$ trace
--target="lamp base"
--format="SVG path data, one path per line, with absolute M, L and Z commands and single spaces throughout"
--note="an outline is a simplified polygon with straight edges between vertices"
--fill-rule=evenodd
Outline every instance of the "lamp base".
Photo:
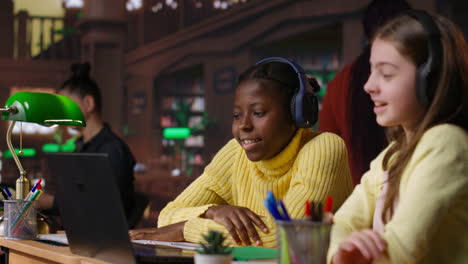
M 30 190 L 30 181 L 23 175 L 21 175 L 16 181 L 16 199 L 25 199 L 28 194 Z

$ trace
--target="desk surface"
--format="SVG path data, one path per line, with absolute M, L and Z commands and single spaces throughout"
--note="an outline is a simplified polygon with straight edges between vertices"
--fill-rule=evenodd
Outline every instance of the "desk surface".
M 111 263 L 101 260 L 77 255 L 71 252 L 69 247 L 63 246 L 55 246 L 31 240 L 7 240 L 0 236 L 0 246 L 9 249 L 9 263 L 16 263 L 41 264 L 55 264 L 59 263 L 68 264 L 109 264 Z M 187 256 L 192 254 L 195 252 L 165 247 L 157 247 L 155 249 L 159 255 L 165 255 L 165 253 L 172 255 L 172 251 L 176 250 L 181 251 L 180 256 Z M 265 264 L 270 263 L 276 263 L 276 260 L 265 260 L 261 261 L 255 261 L 239 262 L 235 261 L 232 263 L 261 263 Z
M 30 240 L 7 240 L 0 236 L 0 246 L 4 247 L 9 249 L 9 263 L 47 264 L 57 263 L 70 264 L 109 264 L 109 263 L 101 260 L 80 256 L 72 253 L 68 247 L 58 246 L 54 246 Z

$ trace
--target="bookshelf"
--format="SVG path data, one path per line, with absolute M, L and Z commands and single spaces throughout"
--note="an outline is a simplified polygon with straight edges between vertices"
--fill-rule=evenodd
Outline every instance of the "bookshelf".
M 160 128 L 161 135 L 164 128 L 173 127 L 189 127 L 191 130 L 191 134 L 186 140 L 177 140 L 161 138 L 162 155 L 173 156 L 176 160 L 180 161 L 181 169 L 188 172 L 192 166 L 205 166 L 202 154 L 205 143 L 204 129 L 205 103 L 203 75 L 202 66 L 198 66 L 162 76 L 155 82 L 155 88 L 157 91 L 159 101 L 157 103 L 160 107 L 160 113 L 157 127 Z

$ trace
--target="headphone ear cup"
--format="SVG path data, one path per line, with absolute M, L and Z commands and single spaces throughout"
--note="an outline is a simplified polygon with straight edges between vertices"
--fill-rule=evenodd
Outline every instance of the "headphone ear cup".
M 296 123 L 297 122 L 296 119 L 296 98 L 297 94 L 294 94 L 292 97 L 290 105 L 290 112 L 292 121 Z
M 305 123 L 304 126 L 307 127 L 311 127 L 316 123 L 318 119 L 319 105 L 317 97 L 313 94 L 305 94 L 303 100 L 303 106 L 302 113 L 303 119 Z
M 318 118 L 318 105 L 319 105 L 317 97 L 313 94 L 307 93 L 302 96 L 302 102 L 296 102 L 301 99 L 297 98 L 297 94 L 293 96 L 290 109 L 292 118 L 295 123 L 298 127 L 305 128 L 309 128 L 313 126 L 317 122 Z
M 427 106 L 429 103 L 428 93 L 427 88 L 428 90 L 427 83 L 427 75 L 424 69 L 426 69 L 423 67 L 419 67 L 416 73 L 416 94 L 417 98 L 422 105 Z

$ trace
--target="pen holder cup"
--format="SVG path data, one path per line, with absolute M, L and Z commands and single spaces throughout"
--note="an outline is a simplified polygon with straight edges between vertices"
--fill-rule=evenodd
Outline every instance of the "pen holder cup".
M 21 240 L 26 240 L 35 239 L 37 235 L 37 225 L 36 210 L 33 205 L 34 201 L 16 200 L 4 200 L 4 239 Z
M 330 237 L 330 233 L 332 224 L 326 223 L 303 220 L 293 220 L 291 221 L 276 221 L 277 231 L 277 238 L 278 260 L 279 264 L 319 264 L 326 263 L 327 252 L 329 247 Z

